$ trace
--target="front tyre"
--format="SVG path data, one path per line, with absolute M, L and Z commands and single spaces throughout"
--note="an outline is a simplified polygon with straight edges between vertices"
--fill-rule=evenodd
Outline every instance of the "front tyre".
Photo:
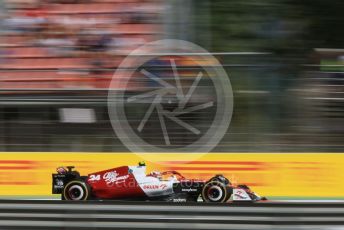
M 202 198 L 204 202 L 212 202 L 223 203 L 227 201 L 231 195 L 231 189 L 223 183 L 219 181 L 215 180 L 214 180 L 207 182 L 204 186 L 202 190 Z
M 90 198 L 91 192 L 90 186 L 83 181 L 79 180 L 74 180 L 70 182 L 64 187 L 62 197 L 63 198 L 66 200 L 87 200 Z

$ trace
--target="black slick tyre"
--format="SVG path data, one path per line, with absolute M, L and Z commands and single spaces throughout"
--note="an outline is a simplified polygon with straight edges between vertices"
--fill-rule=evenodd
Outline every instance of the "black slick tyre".
M 232 193 L 230 188 L 220 181 L 214 180 L 207 182 L 203 187 L 201 195 L 204 202 L 223 203 L 227 201 L 230 198 L 231 194 Z
M 66 184 L 66 185 L 63 190 L 62 198 L 63 198 L 66 200 L 74 200 L 78 201 L 83 200 L 87 200 L 90 198 L 91 192 L 90 186 L 85 182 L 81 180 L 73 180 Z

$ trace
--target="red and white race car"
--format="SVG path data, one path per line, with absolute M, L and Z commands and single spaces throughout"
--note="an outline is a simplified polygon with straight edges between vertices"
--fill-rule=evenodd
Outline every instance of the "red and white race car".
M 123 166 L 93 173 L 86 176 L 80 176 L 79 171 L 73 171 L 74 166 L 68 166 L 67 169 L 59 167 L 56 174 L 52 174 L 52 194 L 61 194 L 62 200 L 87 200 L 96 199 L 100 200 L 104 199 L 119 200 L 152 200 L 178 202 L 194 201 L 213 202 L 217 202 L 221 203 L 231 201 L 249 201 L 253 202 L 266 200 L 250 190 L 248 186 L 244 185 L 233 186 L 228 179 L 221 175 L 216 175 L 208 180 L 188 179 L 184 177 L 179 173 L 175 171 L 157 172 L 146 174 L 146 167 L 143 163 L 136 166 Z

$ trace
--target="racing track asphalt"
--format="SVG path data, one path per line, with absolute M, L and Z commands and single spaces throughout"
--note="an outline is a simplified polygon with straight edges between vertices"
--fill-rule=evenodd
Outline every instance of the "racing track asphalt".
M 12 200 L 1 200 L 0 205 L 0 229 L 53 229 L 83 230 L 90 229 L 215 229 L 253 229 L 257 230 L 276 229 L 287 229 L 344 230 L 344 202 L 329 203 L 321 202 L 316 203 L 284 202 L 268 202 L 251 204 L 247 203 L 243 204 L 173 203 L 149 202 L 125 202 L 103 201 L 78 202 L 56 201 L 34 201 Z

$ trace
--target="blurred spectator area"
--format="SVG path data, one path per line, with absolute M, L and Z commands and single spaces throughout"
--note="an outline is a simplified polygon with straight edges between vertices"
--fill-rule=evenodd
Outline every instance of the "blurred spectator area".
M 150 0 L 146 1 L 138 0 L 25 0 L 6 0 L 5 4 L 6 8 L 5 13 L 2 17 L 2 26 L 0 36 L 0 88 L 4 89 L 49 88 L 107 88 L 114 71 L 123 57 L 138 46 L 150 41 L 160 38 L 162 30 L 160 17 L 163 9 L 162 1 Z

